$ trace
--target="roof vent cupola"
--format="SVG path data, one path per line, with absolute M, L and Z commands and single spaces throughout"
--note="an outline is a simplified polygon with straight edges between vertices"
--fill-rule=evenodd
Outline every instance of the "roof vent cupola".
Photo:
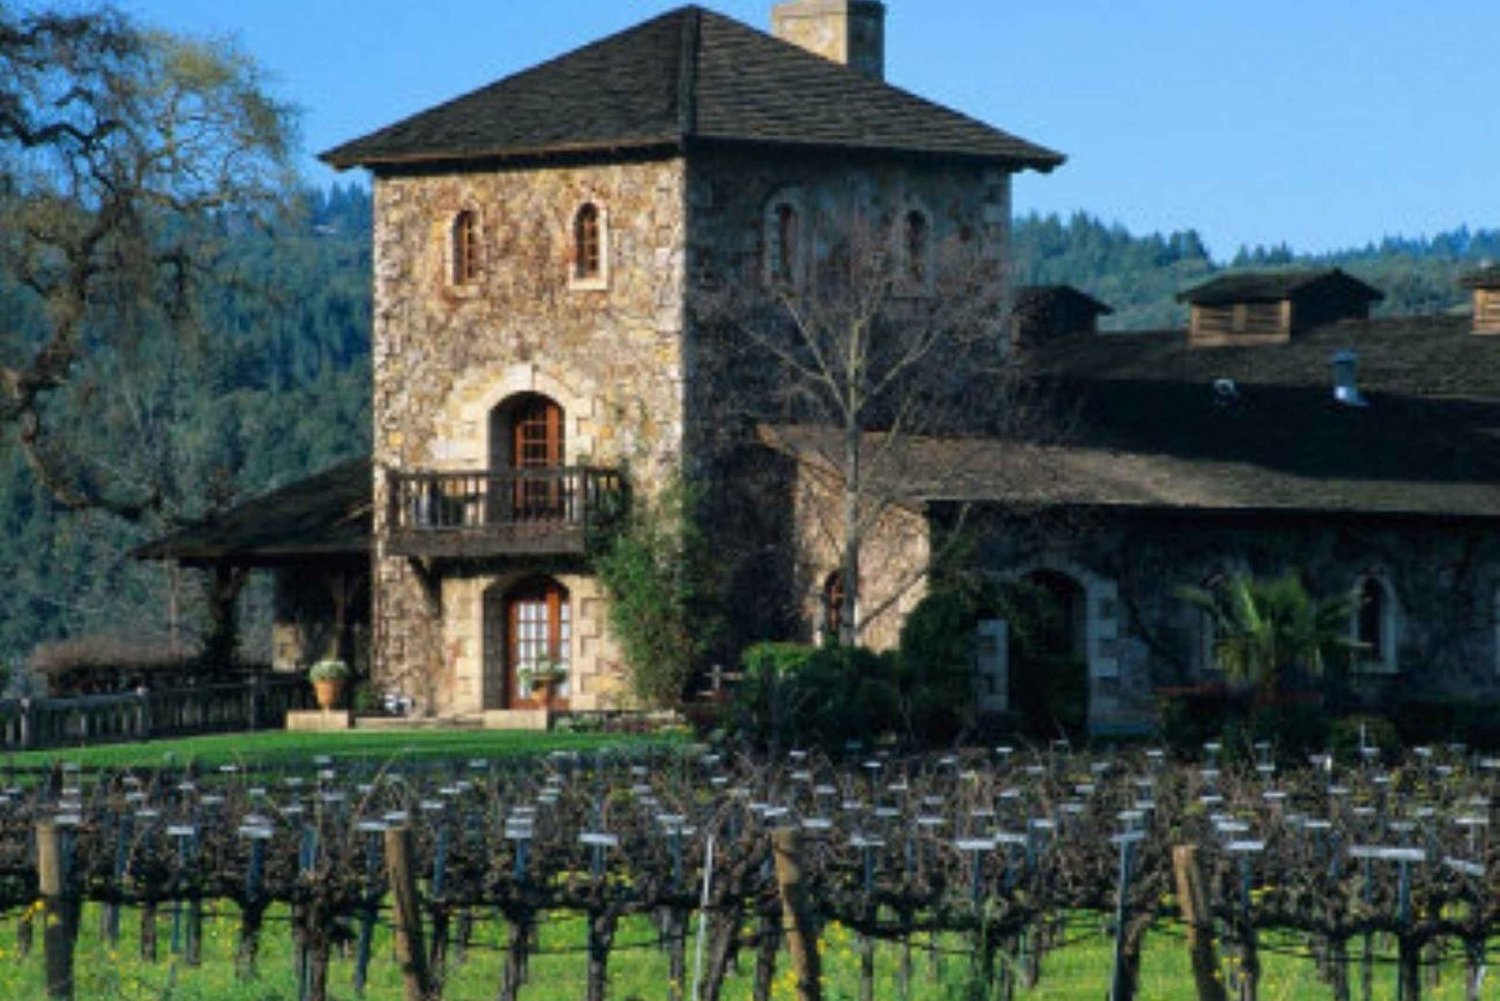
M 871 78 L 883 81 L 885 58 L 885 4 L 879 0 L 789 0 L 774 6 L 772 13 L 772 29 L 775 36 L 828 59 L 845 64 Z

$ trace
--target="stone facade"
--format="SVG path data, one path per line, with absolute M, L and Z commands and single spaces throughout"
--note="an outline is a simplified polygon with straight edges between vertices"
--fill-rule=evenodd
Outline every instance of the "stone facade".
M 697 151 L 687 166 L 687 263 L 690 282 L 689 322 L 701 312 L 695 299 L 714 295 L 704 284 L 719 281 L 753 287 L 765 284 L 771 227 L 767 208 L 784 199 L 797 206 L 803 220 L 799 242 L 809 262 L 826 260 L 845 228 L 858 221 L 873 227 L 889 227 L 905 212 L 918 211 L 927 219 L 934 248 L 953 241 L 974 241 L 984 256 L 998 263 L 996 279 L 1006 283 L 1011 211 L 1011 175 L 1004 170 L 965 163 L 852 154 L 846 156 L 743 150 Z M 766 374 L 735 369 L 736 352 L 718 338 L 736 335 L 732 328 L 719 333 L 696 323 L 687 341 L 685 401 L 687 448 L 694 460 L 710 463 L 725 450 L 752 439 L 754 423 L 784 419 L 777 407 L 781 396 L 760 381 Z
M 1392 648 L 1388 660 L 1364 663 L 1356 674 L 1362 686 L 1373 691 L 1392 689 L 1426 697 L 1495 698 L 1500 693 L 1500 540 L 1483 528 L 1415 521 L 1405 526 L 1393 519 L 1336 518 L 1292 515 L 1253 518 L 1223 514 L 1121 513 L 1068 522 L 1027 524 L 1001 516 L 975 518 L 975 566 L 1000 577 L 1019 578 L 1037 569 L 1051 570 L 1076 581 L 1087 595 L 1085 637 L 1090 692 L 1089 723 L 1096 730 L 1147 728 L 1154 723 L 1153 690 L 1159 687 L 1189 685 L 1217 679 L 1211 641 L 1197 612 L 1176 595 L 1178 586 L 1203 586 L 1228 573 L 1246 572 L 1263 577 L 1297 570 L 1315 597 L 1351 593 L 1368 580 L 1377 580 L 1389 599 L 1385 628 Z
M 479 471 L 491 461 L 490 412 L 515 394 L 536 393 L 554 400 L 564 413 L 564 465 L 628 466 L 636 493 L 649 495 L 682 455 L 685 171 L 680 158 L 583 166 L 378 176 L 375 191 L 374 461 L 375 533 L 374 659 L 377 680 L 413 695 L 424 710 L 445 714 L 474 713 L 498 706 L 493 663 L 487 676 L 481 599 L 486 588 L 525 569 L 548 572 L 560 568 L 502 560 L 435 568 L 389 553 L 389 471 Z M 610 700 L 613 652 L 598 608 L 598 582 L 576 572 L 563 580 L 576 606 L 569 656 L 576 708 L 600 708 Z M 604 266 L 598 279 L 575 279 L 572 220 L 585 202 L 602 210 Z M 478 279 L 465 285 L 453 280 L 451 227 L 464 210 L 478 216 Z
M 570 698 L 574 708 L 606 708 L 620 699 L 619 658 L 606 628 L 601 587 L 584 566 L 490 561 L 433 567 L 387 553 L 389 471 L 482 471 L 493 463 L 490 412 L 518 394 L 537 393 L 557 402 L 565 416 L 565 464 L 628 467 L 637 496 L 649 496 L 679 466 L 702 483 L 726 554 L 794 542 L 773 582 L 760 576 L 759 587 L 794 590 L 777 596 L 793 632 L 810 633 L 820 612 L 806 590 L 827 553 L 803 550 L 808 508 L 785 494 L 767 499 L 732 472 L 753 446 L 755 424 L 779 417 L 764 380 L 737 367 L 720 329 L 692 321 L 709 274 L 759 284 L 767 251 L 767 206 L 792 198 L 805 219 L 802 251 L 811 263 L 826 257 L 851 218 L 888 222 L 919 211 L 929 224 L 931 241 L 975 241 L 985 258 L 1002 262 L 1009 237 L 1010 174 L 957 161 L 709 149 L 684 159 L 494 171 L 380 176 L 376 185 L 375 476 L 376 569 L 374 643 L 377 678 L 442 714 L 501 709 L 495 629 L 486 623 L 484 594 L 529 570 L 550 572 L 567 588 L 571 603 Z M 585 284 L 574 279 L 571 220 L 584 202 L 598 206 L 605 221 L 603 274 Z M 874 545 L 869 563 L 919 577 L 925 542 L 913 545 L 908 519 L 894 515 Z M 877 579 L 864 604 L 889 608 L 868 638 L 880 646 L 894 646 L 902 615 L 923 592 L 905 581 L 898 599 Z M 461 211 L 477 218 L 478 280 L 454 282 L 452 226 Z M 733 507 L 768 504 L 759 530 L 745 533 Z
M 890 505 L 873 522 L 860 547 L 860 584 L 857 594 L 858 643 L 878 651 L 896 649 L 907 616 L 927 594 L 932 551 L 932 532 L 924 514 L 901 505 Z M 792 578 L 804 631 L 800 638 L 810 642 L 820 642 L 833 631 L 827 627 L 831 613 L 827 586 L 831 575 L 839 572 L 843 498 L 839 483 L 817 475 L 804 465 L 798 478 L 794 507 L 796 561 Z

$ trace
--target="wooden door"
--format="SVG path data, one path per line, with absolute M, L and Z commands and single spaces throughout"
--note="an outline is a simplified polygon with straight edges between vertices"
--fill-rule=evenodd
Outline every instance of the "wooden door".
M 568 591 L 552 578 L 538 577 L 523 582 L 507 592 L 505 604 L 506 642 L 505 673 L 506 709 L 543 709 L 546 699 L 545 692 L 534 690 L 524 682 L 524 676 L 547 660 L 570 670 L 571 620 Z M 555 690 L 552 707 L 559 709 L 567 708 L 572 679 L 569 675 Z
M 558 476 L 519 480 L 516 485 L 514 502 L 518 520 L 547 521 L 560 519 L 565 513 L 563 482 L 561 478 L 565 447 L 563 411 L 557 403 L 544 396 L 530 396 L 518 402 L 512 413 L 511 436 L 511 462 L 514 469 L 520 471 L 556 470 Z

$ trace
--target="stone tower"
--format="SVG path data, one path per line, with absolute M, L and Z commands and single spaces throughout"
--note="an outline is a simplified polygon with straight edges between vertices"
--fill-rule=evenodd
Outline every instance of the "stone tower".
M 1008 233 L 1010 176 L 1021 169 L 1051 170 L 1062 156 L 882 84 L 883 5 L 873 0 L 796 0 L 776 9 L 778 29 L 795 47 L 696 6 L 681 8 L 328 151 L 323 158 L 339 168 L 362 166 L 374 174 L 372 673 L 382 687 L 411 695 L 423 711 L 525 726 L 549 709 L 602 710 L 626 703 L 624 658 L 612 630 L 596 556 L 625 503 L 646 503 L 682 474 L 703 490 L 717 541 L 732 540 L 747 554 L 720 552 L 727 571 L 771 613 L 796 608 L 795 580 L 823 580 L 828 572 L 795 575 L 784 490 L 763 502 L 749 474 L 766 465 L 755 423 L 780 415 L 775 396 L 741 370 L 722 329 L 699 321 L 712 276 L 742 276 L 751 283 L 807 280 L 830 252 L 829 234 L 855 211 L 885 214 L 920 236 L 902 243 L 918 262 L 946 239 L 973 241 L 986 257 L 1002 258 Z
M 884 80 L 885 8 L 881 0 L 790 0 L 774 7 L 772 17 L 773 33 L 778 37 L 826 58 L 849 66 L 874 79 Z

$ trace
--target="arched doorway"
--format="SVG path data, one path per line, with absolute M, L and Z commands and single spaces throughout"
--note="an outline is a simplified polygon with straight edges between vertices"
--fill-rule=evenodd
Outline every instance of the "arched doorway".
M 1087 620 L 1087 591 L 1083 584 L 1066 573 L 1051 569 L 1040 569 L 1025 575 L 1020 599 L 1026 621 L 1012 631 L 1014 669 L 1010 673 L 1010 705 L 1020 716 L 1024 732 L 1037 739 L 1055 739 L 1081 734 L 1087 728 L 1089 687 Z
M 565 411 L 554 399 L 538 393 L 520 393 L 510 397 L 491 410 L 489 417 L 489 467 L 492 473 L 516 473 L 511 489 L 495 491 L 490 502 L 499 506 L 507 522 L 554 520 L 565 516 L 567 501 L 564 478 L 560 475 L 549 475 L 547 471 L 561 469 L 566 461 Z
M 534 575 L 507 588 L 491 587 L 484 595 L 484 632 L 486 672 L 484 703 L 486 708 L 519 710 L 545 708 L 547 694 L 528 683 L 530 676 L 551 666 L 561 668 L 566 677 L 555 687 L 551 708 L 567 709 L 572 684 L 570 656 L 571 644 L 571 611 L 569 590 L 552 577 Z

